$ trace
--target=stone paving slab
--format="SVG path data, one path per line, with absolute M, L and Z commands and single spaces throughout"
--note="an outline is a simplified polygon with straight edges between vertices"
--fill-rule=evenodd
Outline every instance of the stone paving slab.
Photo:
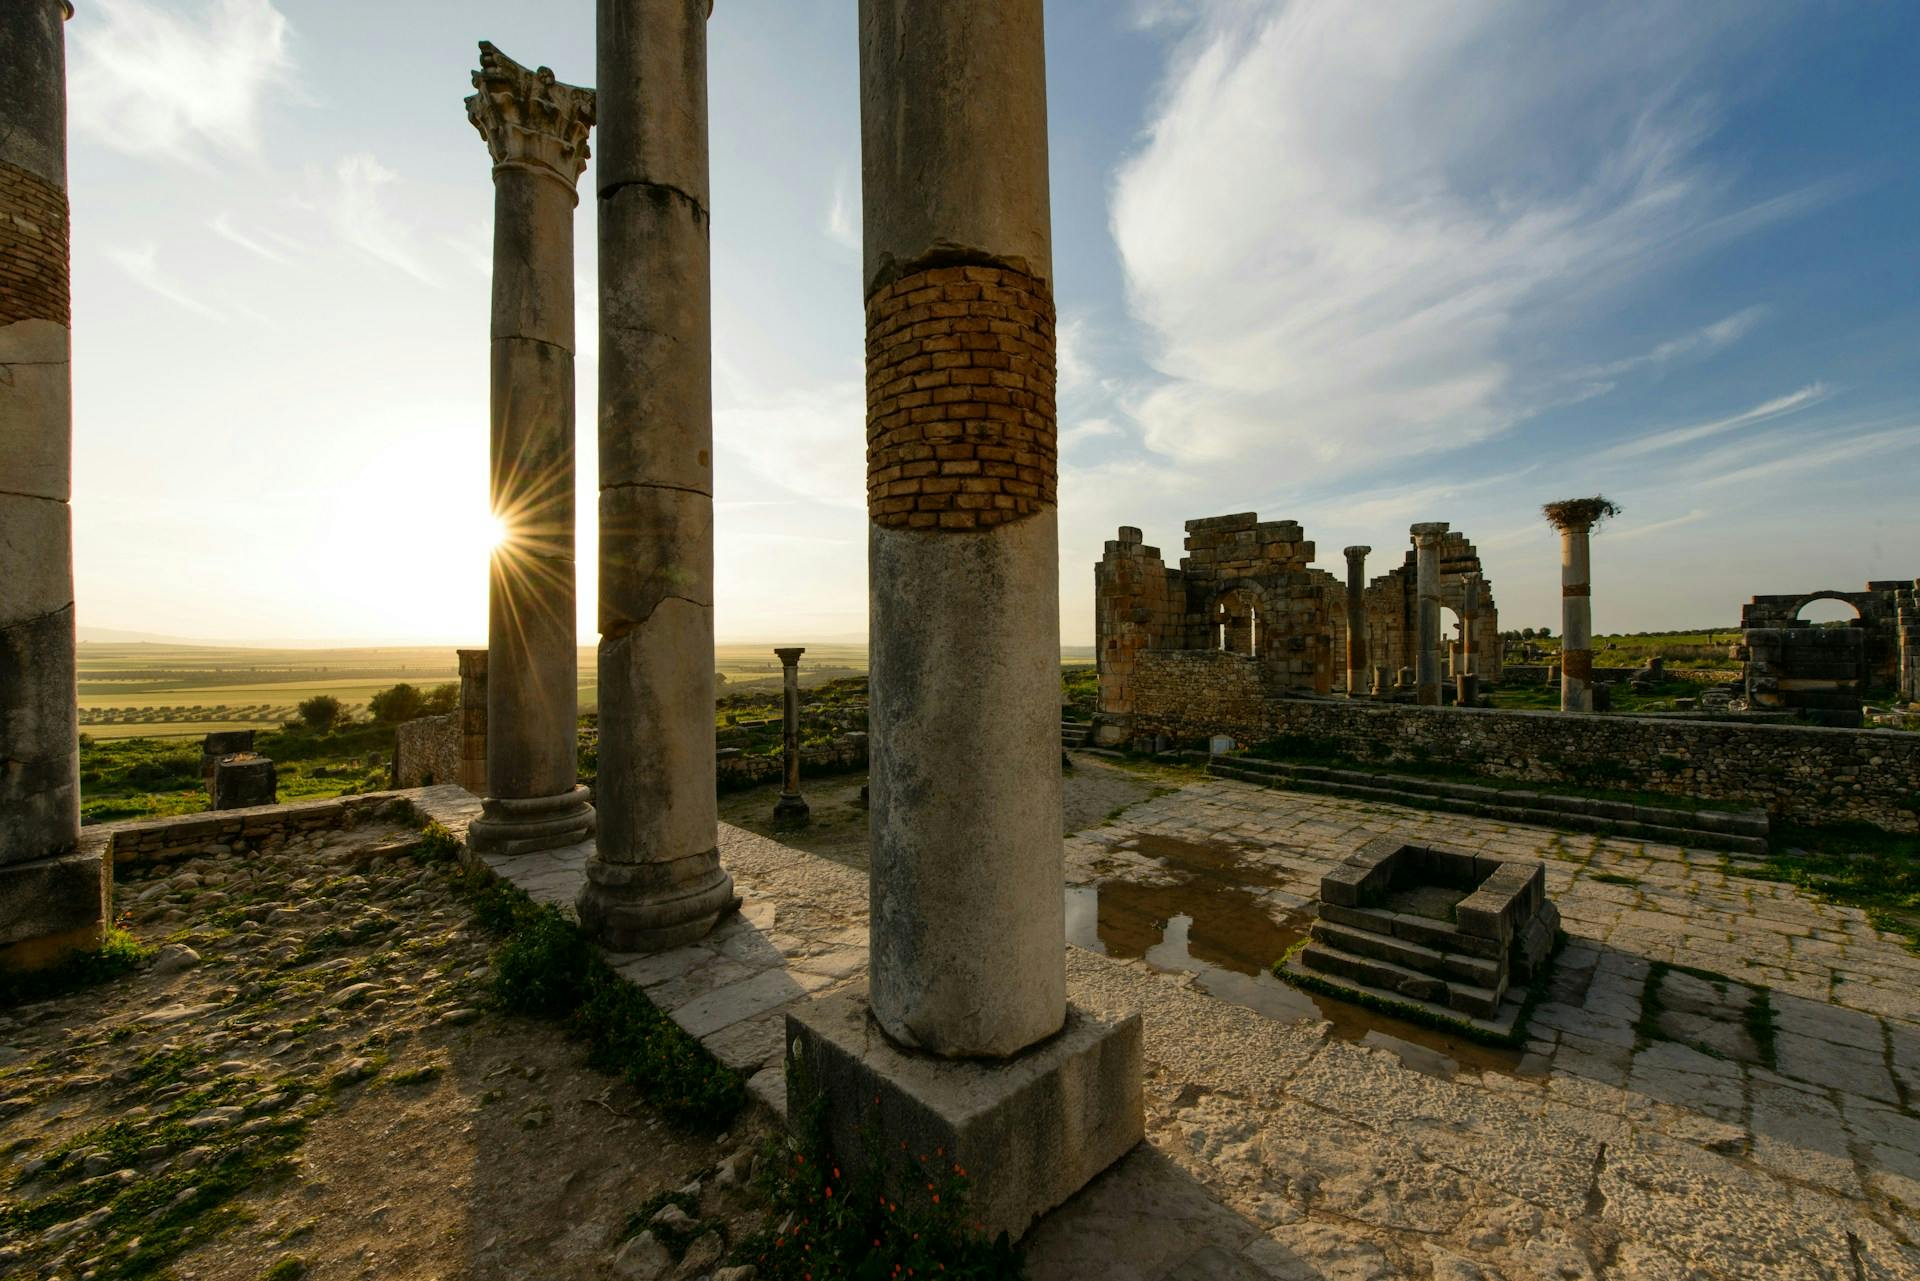
M 1127 809 L 1116 821 L 1066 840 L 1069 883 L 1172 884 L 1146 836 L 1221 851 L 1220 878 L 1242 877 L 1279 925 L 1312 899 L 1320 874 L 1378 835 L 1540 861 L 1571 936 L 1524 1055 L 1502 1065 L 1432 1053 L 1325 1018 L 1273 1018 L 1210 995 L 1200 976 L 1068 948 L 1069 994 L 1091 1010 L 1146 1012 L 1148 1141 L 1028 1235 L 1034 1278 L 1506 1278 L 1920 1278 L 1920 1120 L 1910 1092 L 1920 1075 L 1920 961 L 1853 911 L 1820 904 L 1787 886 L 1729 875 L 1724 856 L 1207 779 Z M 609 958 L 749 1079 L 756 1099 L 783 1108 L 778 1018 L 790 1003 L 864 977 L 867 895 L 862 873 L 723 826 L 720 853 L 747 906 L 710 938 L 667 955 Z M 1778 1021 L 1771 1062 L 1750 1061 L 1693 1037 L 1644 1036 L 1643 1004 L 1674 978 L 1672 1009 L 1729 1025 L 1748 994 L 1766 988 Z M 421 806 L 453 829 L 476 802 L 454 788 L 430 789 Z M 551 863 L 574 864 L 569 851 L 525 875 L 567 902 Z

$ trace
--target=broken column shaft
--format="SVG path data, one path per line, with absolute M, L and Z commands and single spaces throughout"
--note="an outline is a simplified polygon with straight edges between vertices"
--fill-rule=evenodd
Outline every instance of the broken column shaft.
M 1346 651 L 1347 693 L 1350 698 L 1360 697 L 1364 692 L 1369 659 L 1366 611 L 1364 603 L 1365 575 L 1365 558 L 1372 550 L 1370 546 L 1350 546 L 1344 549 L 1347 566 L 1346 595 Z
M 712 435 L 706 26 L 709 0 L 598 0 L 597 17 L 600 378 L 599 395 L 599 836 L 577 907 L 584 926 L 605 945 L 653 952 L 702 937 L 738 900 L 718 858 L 714 706 Z
M 800 792 L 799 685 L 797 663 L 805 648 L 794 647 L 774 650 L 783 665 L 783 753 L 784 775 L 783 790 L 776 803 L 773 815 L 775 822 L 782 825 L 804 825 L 809 817 L 809 807 Z
M 1417 611 L 1416 698 L 1418 705 L 1439 706 L 1442 702 L 1441 613 L 1439 552 L 1441 539 L 1450 527 L 1446 521 L 1412 524 L 1410 531 L 1415 542 Z
M 577 671 L 574 536 L 574 358 L 573 217 L 595 109 L 592 91 L 557 83 L 548 67 L 531 72 L 483 41 L 467 114 L 492 156 L 495 199 L 491 340 L 490 481 L 493 511 L 504 531 L 490 561 L 487 774 L 485 810 L 468 831 L 475 850 L 513 854 L 580 842 L 593 830 L 594 812 L 577 780 Z
M 0 234 L 0 967 L 35 967 L 100 942 L 108 875 L 97 848 L 81 853 L 74 607 L 70 498 L 72 429 L 64 21 L 72 11 L 59 0 L 9 0 L 0 13 Z

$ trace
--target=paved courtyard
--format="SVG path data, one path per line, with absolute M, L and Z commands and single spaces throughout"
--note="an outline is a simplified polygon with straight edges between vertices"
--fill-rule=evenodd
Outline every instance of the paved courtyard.
M 1133 805 L 1066 840 L 1069 988 L 1074 1000 L 1099 1009 L 1146 1011 L 1148 1141 L 1029 1235 L 1036 1278 L 1493 1278 L 1860 1278 L 1920 1276 L 1920 1121 L 1908 1104 L 1920 1082 L 1920 961 L 1854 911 L 1821 904 L 1785 885 L 1741 877 L 1720 853 L 1605 839 L 1202 779 Z M 1264 969 L 1302 929 L 1321 872 L 1376 835 L 1388 834 L 1543 862 L 1570 939 L 1524 1050 L 1494 1051 L 1283 986 Z M 782 1014 L 792 1002 L 865 979 L 863 872 L 724 827 L 721 852 L 748 901 L 743 916 L 700 945 L 626 964 L 627 972 L 718 1054 L 753 1075 L 756 1095 L 778 1108 Z M 577 874 L 566 854 L 510 869 L 539 893 L 564 901 Z M 443 799 L 427 804 L 458 825 L 458 807 Z

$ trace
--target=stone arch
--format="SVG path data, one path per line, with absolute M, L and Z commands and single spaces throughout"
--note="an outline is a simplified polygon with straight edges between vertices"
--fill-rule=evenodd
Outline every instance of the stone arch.
M 1795 623 L 1812 621 L 1803 619 L 1802 616 L 1807 607 L 1818 603 L 1829 602 L 1845 606 L 1852 611 L 1854 620 L 1865 620 L 1868 612 L 1859 601 L 1858 594 L 1833 591 L 1820 591 L 1809 594 L 1799 601 L 1792 609 L 1789 616 Z
M 1266 594 L 1257 583 L 1246 580 L 1227 580 L 1217 592 L 1208 610 L 1209 625 L 1219 651 L 1250 657 L 1259 657 L 1263 649 L 1263 629 L 1270 629 L 1274 617 Z

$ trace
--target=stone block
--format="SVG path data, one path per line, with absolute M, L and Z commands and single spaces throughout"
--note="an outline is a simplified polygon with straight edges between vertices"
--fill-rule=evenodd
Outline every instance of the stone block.
M 214 810 L 226 810 L 277 804 L 277 776 L 274 763 L 270 758 L 247 752 L 223 757 L 213 765 L 210 791 Z
M 1061 1032 L 1006 1060 L 952 1060 L 900 1050 L 872 1019 L 865 989 L 854 988 L 798 1006 L 787 1014 L 788 1116 L 803 1117 L 815 1099 L 824 1098 L 828 1142 L 848 1179 L 868 1158 L 867 1131 L 876 1131 L 890 1166 L 882 1181 L 897 1192 L 924 1182 L 919 1158 L 964 1168 L 972 1185 L 969 1217 L 983 1223 L 987 1234 L 1020 1238 L 1038 1216 L 1060 1204 L 1139 1142 L 1144 1133 L 1142 1022 L 1138 1013 L 1110 1022 L 1069 1005 Z
M 109 916 L 112 878 L 105 833 L 87 833 L 76 850 L 58 856 L 0 866 L 0 969 L 28 969 L 50 964 L 70 950 L 98 947 Z

